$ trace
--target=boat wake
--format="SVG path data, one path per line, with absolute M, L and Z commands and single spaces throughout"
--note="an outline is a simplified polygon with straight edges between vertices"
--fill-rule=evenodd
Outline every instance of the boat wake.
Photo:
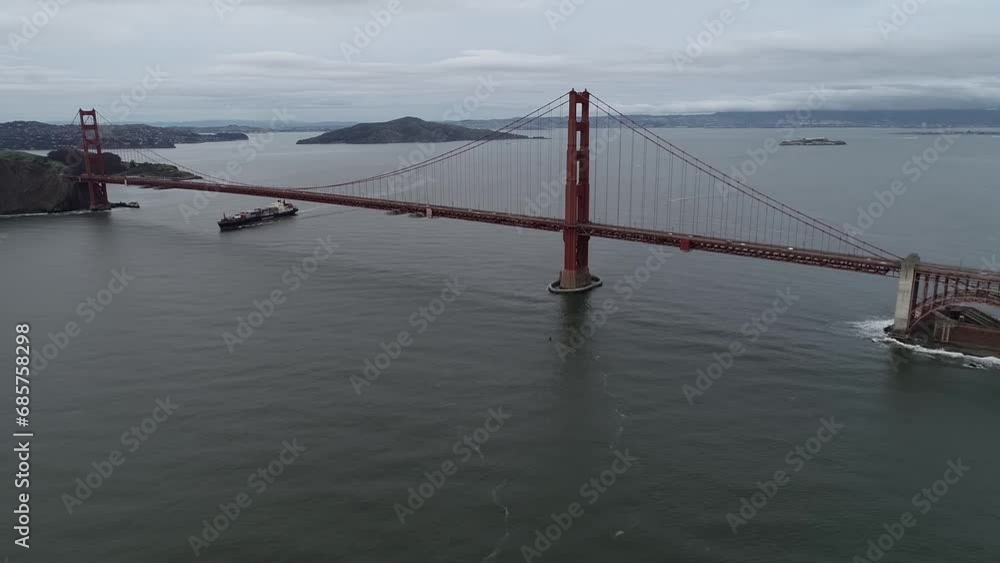
M 614 416 L 613 414 L 614 423 L 617 428 L 612 442 L 608 444 L 609 450 L 613 451 L 619 449 L 622 445 L 622 439 L 627 427 L 629 423 L 629 416 L 621 398 L 617 397 L 608 390 L 608 374 L 602 370 L 601 374 L 602 380 L 602 392 L 615 402 Z M 595 360 L 600 358 L 598 355 Z
M 877 342 L 883 342 L 887 339 L 884 329 L 893 323 L 893 319 L 869 319 L 869 320 L 846 323 L 853 329 L 852 331 L 855 335 Z
M 491 491 L 491 497 L 495 505 L 504 511 L 504 519 L 505 533 L 497 542 L 491 553 L 482 559 L 481 563 L 494 563 L 511 535 L 509 522 L 511 515 L 509 507 L 500 501 L 498 495 L 498 491 L 500 491 L 508 484 L 505 480 Z
M 1000 358 L 991 356 L 987 357 L 974 356 L 954 351 L 939 349 L 928 348 L 921 346 L 902 342 L 887 335 L 883 329 L 893 323 L 892 319 L 870 319 L 868 320 L 848 323 L 852 328 L 856 335 L 884 345 L 904 349 L 922 355 L 961 362 L 964 367 L 975 369 L 1000 369 Z
M 487 462 L 486 458 L 477 444 L 468 444 L 478 455 L 483 463 L 484 464 L 488 463 Z

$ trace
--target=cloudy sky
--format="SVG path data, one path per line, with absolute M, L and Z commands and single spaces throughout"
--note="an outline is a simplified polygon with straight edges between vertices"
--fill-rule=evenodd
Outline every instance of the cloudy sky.
M 792 109 L 804 102 L 813 87 L 828 91 L 827 109 L 1000 108 L 999 2 L 986 0 L 561 0 L 510 0 L 4 0 L 0 15 L 0 121 L 25 118 L 68 123 L 77 107 L 96 107 L 110 117 L 131 121 L 269 118 L 275 109 L 284 109 L 300 120 L 377 120 L 409 115 L 438 120 L 487 81 L 495 88 L 471 117 L 506 117 L 525 113 L 571 88 L 588 88 L 624 111 L 656 113 Z

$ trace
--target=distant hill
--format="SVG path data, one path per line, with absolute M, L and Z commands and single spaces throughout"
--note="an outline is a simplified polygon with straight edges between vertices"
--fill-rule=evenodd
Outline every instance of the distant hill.
M 250 133 L 254 133 L 271 131 L 278 132 L 305 132 L 328 131 L 338 129 L 356 124 L 356 121 L 345 122 L 335 121 L 312 122 L 292 120 L 284 121 L 277 121 L 273 120 L 213 120 L 162 122 L 150 122 L 146 124 L 161 127 L 168 127 L 183 128 L 201 132 L 236 131 Z
M 116 125 L 109 127 L 103 127 L 101 131 L 105 145 L 111 148 L 125 147 L 132 148 L 173 148 L 178 144 L 186 144 L 243 140 L 249 140 L 248 136 L 241 132 L 221 132 L 204 134 L 185 128 L 163 128 L 144 125 Z M 0 149 L 19 150 L 50 150 L 65 146 L 76 146 L 81 144 L 81 131 L 78 125 L 55 125 L 34 121 L 14 121 L 0 124 Z
M 319 136 L 298 141 L 299 144 L 368 144 L 472 141 L 494 134 L 497 140 L 525 139 L 529 137 L 506 133 L 495 133 L 491 130 L 469 128 L 457 125 L 429 122 L 413 117 L 405 117 L 391 121 L 378 123 L 364 123 L 325 133 Z
M 628 118 L 647 128 L 814 128 L 850 127 L 855 128 L 1000 128 L 1000 110 L 864 110 L 856 111 L 822 110 L 813 111 L 798 123 L 794 110 L 766 112 L 721 112 L 706 114 L 678 115 L 629 115 Z M 466 127 L 499 128 L 515 120 L 515 118 L 459 121 L 454 123 Z M 526 128 L 531 129 L 562 129 L 566 127 L 565 118 L 545 117 L 535 121 Z M 620 127 L 619 120 L 601 115 L 592 119 L 592 126 L 597 128 Z

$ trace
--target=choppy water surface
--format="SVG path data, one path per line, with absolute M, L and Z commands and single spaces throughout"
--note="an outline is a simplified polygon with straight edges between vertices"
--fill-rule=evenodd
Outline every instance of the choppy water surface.
M 29 322 L 37 347 L 75 321 L 80 330 L 53 359 L 36 366 L 33 386 L 32 549 L 29 555 L 6 548 L 13 561 L 192 561 L 191 536 L 201 538 L 199 561 L 523 562 L 529 545 L 531 561 L 847 561 L 866 552 L 908 510 L 916 521 L 888 550 L 885 562 L 995 561 L 1000 559 L 996 432 L 1000 424 L 1000 362 L 905 349 L 882 340 L 880 331 L 892 313 L 896 280 L 729 257 L 671 252 L 644 283 L 624 284 L 651 256 L 646 246 L 597 240 L 592 243 L 592 266 L 608 285 L 582 298 L 556 298 L 543 290 L 558 272 L 562 251 L 560 236 L 461 222 L 390 217 L 377 212 L 307 205 L 295 220 L 224 234 L 214 225 L 220 214 L 263 202 L 223 195 L 196 205 L 194 193 L 114 187 L 112 199 L 140 201 L 142 210 L 0 220 L 4 325 Z M 870 228 L 868 240 L 902 255 L 919 251 L 925 259 L 979 265 L 996 252 L 1000 139 L 964 136 Z M 934 141 L 875 130 L 801 131 L 801 135 L 846 138 L 848 147 L 782 149 L 752 179 L 769 194 L 841 226 L 903 174 L 903 164 Z M 395 167 L 411 147 L 295 146 L 300 135 L 281 135 L 244 168 L 240 181 L 293 185 L 327 183 Z M 724 169 L 740 164 L 772 131 L 684 130 L 661 133 Z M 171 159 L 200 170 L 221 170 L 240 155 L 234 142 L 164 151 Z M 66 498 L 117 449 L 125 461 L 68 515 Z M 957 460 L 971 468 L 940 496 L 932 488 Z M 682 388 L 696 385 L 700 371 L 718 377 L 690 404 Z M 157 402 L 168 400 L 179 407 L 167 416 Z M 205 521 L 226 524 L 216 537 Z M 185 217 L 181 205 L 205 208 Z M 746 351 L 729 359 L 735 343 Z

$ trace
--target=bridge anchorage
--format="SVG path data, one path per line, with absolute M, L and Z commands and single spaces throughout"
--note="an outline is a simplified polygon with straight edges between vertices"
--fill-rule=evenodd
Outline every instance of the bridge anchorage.
M 896 307 L 893 325 L 887 330 L 894 338 L 921 346 L 941 345 L 971 351 L 975 353 L 986 351 L 993 353 L 1000 351 L 1000 320 L 971 306 L 984 305 L 1000 309 L 1000 276 L 994 273 L 921 263 L 920 257 L 914 254 L 902 261 Z
M 698 251 L 899 278 L 894 321 L 888 332 L 900 340 L 921 344 L 961 346 L 1000 351 L 1000 321 L 966 305 L 1000 306 L 1000 273 L 924 263 L 915 254 L 905 259 L 815 217 L 787 205 L 701 159 L 623 114 L 591 91 L 571 91 L 557 97 L 532 112 L 473 141 L 446 150 L 440 147 L 400 168 L 364 178 L 325 185 L 292 188 L 246 184 L 188 169 L 150 150 L 137 148 L 141 139 L 131 139 L 127 130 L 100 129 L 108 120 L 95 110 L 79 110 L 85 173 L 75 179 L 89 191 L 92 210 L 108 209 L 107 185 L 120 184 L 232 194 L 354 207 L 430 218 L 469 221 L 562 234 L 564 249 L 561 272 L 547 290 L 557 294 L 583 293 L 602 286 L 602 281 L 590 271 L 589 252 L 592 237 L 679 248 L 682 252 Z M 125 163 L 148 163 L 153 166 L 126 166 L 124 171 L 106 169 L 105 160 L 113 152 Z M 567 136 L 565 159 L 561 151 L 563 134 Z M 547 137 L 528 132 L 549 129 Z M 187 172 L 190 179 L 182 179 L 172 172 Z

